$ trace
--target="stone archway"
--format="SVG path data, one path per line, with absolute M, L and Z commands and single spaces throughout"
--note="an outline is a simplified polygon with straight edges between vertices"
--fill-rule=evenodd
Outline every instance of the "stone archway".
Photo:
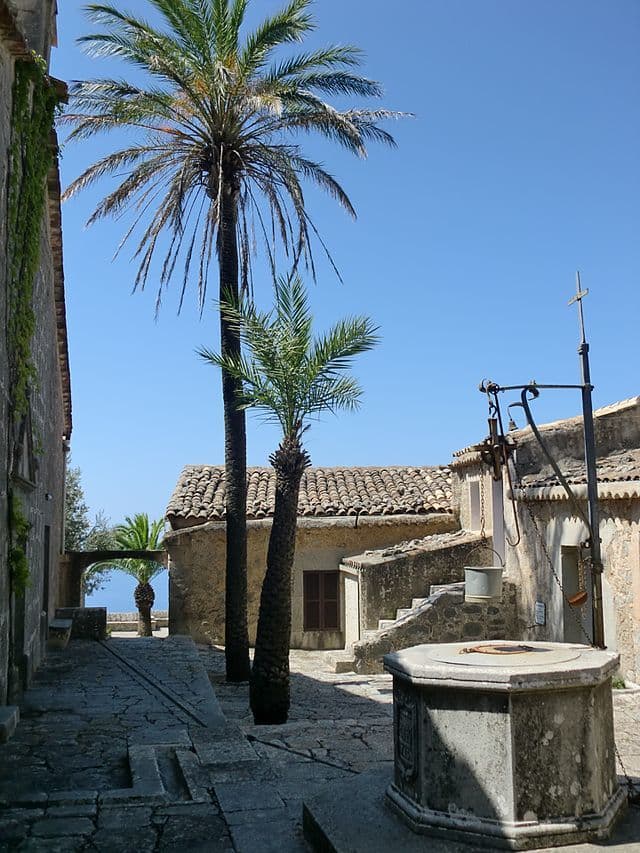
M 59 601 L 61 607 L 80 607 L 82 599 L 82 576 L 85 570 L 92 564 L 113 559 L 131 558 L 151 560 L 168 568 L 168 553 L 163 550 L 97 550 L 95 551 L 73 551 L 65 552 L 60 562 Z

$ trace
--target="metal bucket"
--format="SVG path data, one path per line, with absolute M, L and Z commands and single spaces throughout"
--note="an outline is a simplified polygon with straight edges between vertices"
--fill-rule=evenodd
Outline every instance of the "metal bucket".
M 502 576 L 504 570 L 503 566 L 477 567 L 464 567 L 465 583 L 465 602 L 474 603 L 488 603 L 500 601 L 502 596 Z

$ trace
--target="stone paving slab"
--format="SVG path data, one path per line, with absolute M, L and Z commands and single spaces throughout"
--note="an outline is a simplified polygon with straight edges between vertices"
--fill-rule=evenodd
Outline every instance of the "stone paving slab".
M 128 853 L 132 850 L 159 853 L 190 850 L 233 851 L 230 832 L 214 796 L 205 785 L 197 803 L 193 801 L 175 753 L 182 749 L 199 765 L 190 733 L 212 733 L 216 726 L 224 729 L 225 721 L 192 641 L 182 638 L 176 641 L 126 641 L 123 649 L 118 642 L 72 641 L 66 650 L 51 652 L 21 703 L 22 720 L 13 738 L 0 748 L 0 851 L 104 851 L 108 853 Z
M 354 778 L 336 785 L 305 802 L 304 830 L 314 849 L 336 853 L 389 853 L 394 850 L 406 853 L 476 853 L 498 848 L 485 847 L 415 834 L 394 814 L 384 805 L 384 794 L 390 778 L 385 772 L 361 774 Z M 611 838 L 605 841 L 548 848 L 538 848 L 529 853 L 596 853 L 604 848 L 619 853 L 640 853 L 640 809 L 632 808 L 614 830 Z M 345 803 L 357 804 L 357 808 L 345 808 Z
M 224 681 L 224 657 L 219 649 L 198 649 L 187 638 L 140 638 L 96 643 L 71 642 L 64 652 L 51 653 L 22 702 L 22 719 L 12 740 L 0 747 L 0 851 L 104 851 L 108 853 L 185 853 L 193 851 L 249 853 L 310 853 L 302 832 L 302 803 L 350 785 L 372 771 L 389 780 L 392 772 L 392 689 L 389 675 L 335 674 L 328 665 L 329 652 L 291 652 L 292 702 L 290 721 L 283 726 L 254 726 L 249 709 L 247 684 L 227 685 Z M 640 695 L 614 694 L 618 742 L 626 765 L 635 773 L 640 761 Z M 347 815 L 360 818 L 362 803 L 350 800 L 341 804 Z M 394 843 L 388 851 L 405 851 Z
M 353 847 L 345 846 L 343 851 L 406 851 L 393 834 L 377 846 L 368 847 L 359 840 L 359 828 L 366 820 L 361 817 L 361 804 L 353 792 L 361 773 L 372 773 L 385 780 L 382 791 L 392 776 L 393 760 L 392 727 L 392 678 L 387 674 L 370 676 L 335 674 L 329 664 L 331 653 L 292 651 L 290 660 L 292 679 L 292 705 L 289 722 L 283 726 L 253 726 L 246 685 L 227 685 L 223 680 L 224 660 L 221 654 L 210 649 L 200 652 L 215 687 L 221 706 L 228 718 L 236 720 L 251 740 L 256 753 L 272 767 L 277 793 L 295 814 L 303 802 L 344 788 L 350 794 L 335 797 L 335 808 L 343 813 L 347 826 L 352 817 L 357 817 L 357 825 L 350 834 Z M 625 691 L 614 691 L 616 738 L 626 769 L 638 778 L 636 754 L 640 760 L 640 695 Z M 640 831 L 636 832 L 635 823 L 631 830 L 633 841 L 625 840 L 620 851 L 640 853 Z M 416 851 L 439 851 L 432 840 L 417 839 Z M 294 821 L 296 833 L 300 827 L 300 812 Z M 470 853 L 471 847 L 462 844 L 459 850 Z M 443 848 L 441 853 L 453 853 L 454 847 Z M 235 812 L 239 817 L 249 812 Z M 375 832 L 366 836 L 371 841 Z

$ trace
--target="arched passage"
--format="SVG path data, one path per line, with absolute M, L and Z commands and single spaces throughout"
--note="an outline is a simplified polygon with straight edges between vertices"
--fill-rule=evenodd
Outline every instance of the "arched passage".
M 147 559 L 163 565 L 166 569 L 168 565 L 168 553 L 163 550 L 154 551 L 148 550 L 98 550 L 96 551 L 67 551 L 61 561 L 59 601 L 63 607 L 80 607 L 82 599 L 82 575 L 88 567 L 98 562 L 126 558 Z

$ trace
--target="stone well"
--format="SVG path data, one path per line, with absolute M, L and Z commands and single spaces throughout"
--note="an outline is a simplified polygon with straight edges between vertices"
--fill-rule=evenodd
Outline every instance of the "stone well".
M 611 680 L 619 656 L 582 645 L 534 642 L 524 645 L 495 641 L 473 646 L 463 643 L 422 645 L 384 656 L 385 667 L 394 677 L 394 779 L 386 794 L 387 804 L 416 832 L 465 841 L 476 846 L 519 850 L 568 844 L 606 835 L 627 801 L 616 779 Z

